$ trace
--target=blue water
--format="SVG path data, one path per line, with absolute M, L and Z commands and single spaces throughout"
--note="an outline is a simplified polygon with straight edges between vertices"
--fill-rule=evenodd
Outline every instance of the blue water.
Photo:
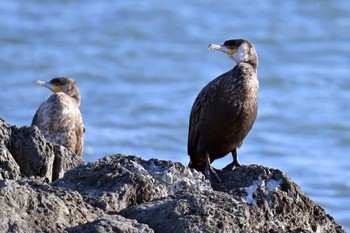
M 0 116 L 16 126 L 29 125 L 37 107 L 51 94 L 47 89 L 32 85 L 35 80 L 49 80 L 56 76 L 70 76 L 78 81 L 82 98 L 82 111 L 86 128 L 84 155 L 84 161 L 94 161 L 102 156 L 115 153 L 136 154 L 148 159 L 153 157 L 177 161 L 187 164 L 189 160 L 186 152 L 189 113 L 193 102 L 200 89 L 212 79 L 233 67 L 233 61 L 221 52 L 206 50 L 209 43 L 223 43 L 226 39 L 245 38 L 254 43 L 259 55 L 260 94 L 258 119 L 239 152 L 240 159 L 243 164 L 259 164 L 283 170 L 315 201 L 324 207 L 336 220 L 350 231 L 350 78 L 350 4 L 346 1 L 312 1 L 308 0 L 282 1 L 202 1 L 198 3 L 183 1 L 132 0 L 126 1 L 47 1 L 33 0 L 23 1 L 0 1 L 0 88 Z M 230 162 L 230 156 L 213 163 L 219 169 Z

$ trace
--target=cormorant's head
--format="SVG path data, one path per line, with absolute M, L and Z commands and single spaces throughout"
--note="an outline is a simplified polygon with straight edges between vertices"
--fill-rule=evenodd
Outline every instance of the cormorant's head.
M 244 62 L 251 64 L 254 68 L 256 68 L 258 63 L 258 60 L 255 48 L 254 48 L 253 44 L 248 41 L 241 39 L 235 39 L 233 40 L 229 40 L 225 41 L 223 45 L 211 44 L 209 45 L 208 49 L 211 50 L 213 49 L 221 51 L 225 53 L 237 63 Z
M 75 99 L 79 106 L 80 106 L 80 93 L 77 84 L 73 79 L 62 77 L 58 77 L 53 79 L 48 82 L 37 80 L 34 84 L 46 87 L 55 93 L 61 92 L 65 93 L 74 99 Z

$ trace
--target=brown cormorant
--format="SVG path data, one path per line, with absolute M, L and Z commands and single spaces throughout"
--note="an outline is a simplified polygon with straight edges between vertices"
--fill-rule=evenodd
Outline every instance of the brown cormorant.
M 73 79 L 62 77 L 57 77 L 48 82 L 36 81 L 35 84 L 46 87 L 55 93 L 39 106 L 32 121 L 32 125 L 36 125 L 41 131 L 46 139 L 51 142 L 62 145 L 66 147 L 78 155 L 82 155 L 84 139 L 84 133 L 85 129 L 83 124 L 82 117 L 80 110 L 80 93 L 77 84 Z
M 212 173 L 219 182 L 220 180 L 216 173 L 210 164 L 216 159 L 223 157 L 231 152 L 233 157 L 233 162 L 226 166 L 226 169 L 232 169 L 236 166 L 241 166 L 238 159 L 237 150 L 242 144 L 243 140 L 251 129 L 256 119 L 258 106 L 258 95 L 259 83 L 257 77 L 257 73 L 258 59 L 256 51 L 252 43 L 242 39 L 236 39 L 234 40 L 227 40 L 223 45 L 209 44 L 209 50 L 215 49 L 225 53 L 237 63 L 233 69 L 221 75 L 210 82 L 201 90 L 194 102 L 191 111 L 189 122 L 188 147 L 188 153 L 190 157 L 189 167 L 200 171 L 204 171 L 207 179 Z

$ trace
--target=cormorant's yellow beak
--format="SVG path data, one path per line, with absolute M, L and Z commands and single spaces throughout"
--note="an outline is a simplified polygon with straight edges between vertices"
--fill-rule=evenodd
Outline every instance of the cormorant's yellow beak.
M 208 50 L 218 50 L 223 52 L 227 54 L 232 57 L 237 51 L 237 49 L 235 48 L 231 49 L 223 45 L 211 44 L 210 44 L 208 48 Z
M 55 93 L 60 92 L 61 92 L 61 88 L 60 86 L 51 84 L 51 83 L 38 80 L 34 83 L 37 85 L 45 87 L 49 89 Z

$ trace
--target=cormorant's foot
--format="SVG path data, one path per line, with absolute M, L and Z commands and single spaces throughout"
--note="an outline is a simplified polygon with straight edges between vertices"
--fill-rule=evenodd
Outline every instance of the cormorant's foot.
M 210 180 L 210 169 L 211 167 L 208 168 L 207 166 L 204 172 L 205 178 L 209 180 Z
M 229 164 L 222 169 L 222 170 L 227 171 L 232 171 L 236 169 L 236 167 L 242 167 L 245 165 L 242 165 L 238 162 L 233 162 Z
M 216 182 L 221 183 L 221 180 L 214 169 L 212 168 L 214 167 L 210 167 L 210 173 L 213 175 Z
M 205 175 L 206 179 L 209 179 L 207 180 L 211 181 L 211 177 L 213 177 L 213 178 L 216 182 L 221 183 L 221 180 L 217 174 L 214 168 L 210 166 L 209 166 L 208 170 L 206 167 L 205 171 Z

